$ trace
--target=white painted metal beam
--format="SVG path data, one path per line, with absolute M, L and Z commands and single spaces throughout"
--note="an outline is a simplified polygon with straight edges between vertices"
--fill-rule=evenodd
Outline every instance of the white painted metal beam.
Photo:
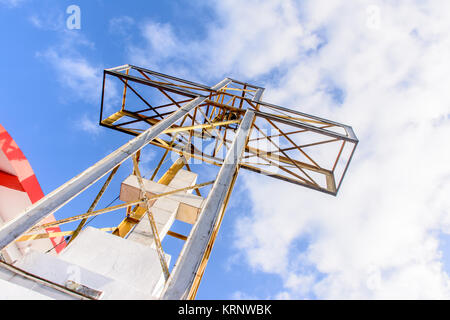
M 187 299 L 191 288 L 203 257 L 207 249 L 208 244 L 218 219 L 227 194 L 231 186 L 234 173 L 238 168 L 255 115 L 253 111 L 248 110 L 245 115 L 238 130 L 234 140 L 228 152 L 214 184 L 196 223 L 192 229 L 190 234 L 175 265 L 171 275 L 162 294 L 162 299 L 174 300 Z
M 228 84 L 232 82 L 229 78 L 226 78 L 224 79 L 220 82 L 214 86 L 210 88 L 213 90 L 217 91 L 228 85 Z
M 26 209 L 14 219 L 3 225 L 0 229 L 0 250 L 4 248 L 44 218 L 58 209 L 71 200 L 118 165 L 129 158 L 158 136 L 162 132 L 184 116 L 197 106 L 205 101 L 208 98 L 204 96 L 199 96 L 186 104 L 162 121 L 153 126 L 139 135 L 80 174 L 64 184 L 31 206 Z

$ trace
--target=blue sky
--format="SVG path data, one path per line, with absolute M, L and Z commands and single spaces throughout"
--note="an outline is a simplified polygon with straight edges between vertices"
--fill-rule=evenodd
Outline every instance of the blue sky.
M 126 6 L 117 1 L 81 1 L 77 3 L 81 9 L 81 30 L 67 30 L 64 24 L 69 16 L 65 11 L 72 1 L 25 1 L 14 6 L 3 5 L 0 11 L 1 37 L 7 50 L 1 50 L 0 55 L 5 72 L 0 84 L 0 92 L 4 98 L 2 123 L 10 132 L 25 153 L 33 167 L 45 194 L 50 192 L 130 139 L 127 135 L 102 128 L 91 130 L 80 125 L 80 120 L 89 119 L 90 126 L 96 126 L 100 105 L 100 96 L 96 95 L 101 86 L 101 81 L 90 81 L 88 85 L 93 87 L 85 88 L 77 92 L 77 88 L 64 83 L 65 76 L 53 63 L 51 54 L 81 61 L 99 67 L 111 67 L 129 63 L 124 35 L 113 31 L 117 26 L 114 19 L 128 16 L 143 23 L 150 21 L 174 24 L 174 30 L 184 37 L 195 39 L 201 37 L 208 23 L 212 21 L 214 14 L 200 4 L 187 6 L 183 2 L 136 1 Z M 238 205 L 230 205 L 198 295 L 199 299 L 228 299 L 245 287 L 249 295 L 263 294 L 269 296 L 274 288 L 281 288 L 281 282 L 278 278 L 251 271 L 245 264 L 237 260 L 229 262 L 235 249 L 230 245 L 233 241 L 233 222 L 242 209 L 249 210 L 249 204 L 244 201 Z M 94 195 L 90 190 L 55 215 L 60 217 L 85 211 Z M 98 217 L 90 225 L 103 227 L 116 225 L 122 218 L 123 214 L 118 212 L 106 217 Z M 118 184 L 111 184 L 112 192 L 106 194 L 99 206 L 108 204 L 116 195 Z M 181 241 L 167 238 L 164 245 L 170 249 L 179 247 Z M 136 27 L 126 36 L 138 41 L 143 40 Z M 156 166 L 161 152 L 155 148 L 155 153 L 147 167 Z M 181 224 L 173 228 L 185 233 L 190 230 Z M 62 225 L 62 230 L 72 230 L 75 224 Z M 123 179 L 128 171 L 119 172 Z M 218 75 L 216 83 L 222 79 L 222 75 Z M 172 257 L 172 266 L 176 258 Z M 148 176 L 149 172 L 143 171 Z
M 449 200 L 450 182 L 448 139 L 450 135 L 450 94 L 448 89 L 450 66 L 444 53 L 450 51 L 450 23 L 445 15 L 450 9 L 449 1 L 341 1 L 337 0 L 295 1 L 129 1 L 74 1 L 0 0 L 0 61 L 3 70 L 0 85 L 2 124 L 12 135 L 30 161 L 46 194 L 128 141 L 129 136 L 97 126 L 102 69 L 129 63 L 211 85 L 228 76 L 266 87 L 263 100 L 352 125 L 361 142 L 339 195 L 335 198 L 249 173 L 241 174 L 198 294 L 200 299 L 259 298 L 299 299 L 406 298 L 449 298 L 450 294 L 448 236 L 450 232 Z M 71 3 L 81 7 L 81 30 L 69 30 L 65 27 L 66 9 Z M 92 192 L 74 202 L 71 210 L 86 211 Z M 146 155 L 144 166 L 148 172 L 158 158 L 157 152 Z M 91 224 L 111 223 L 120 218 L 111 216 L 106 221 L 99 217 Z M 103 206 L 116 196 L 112 193 L 105 195 Z M 165 246 L 176 248 L 175 240 Z

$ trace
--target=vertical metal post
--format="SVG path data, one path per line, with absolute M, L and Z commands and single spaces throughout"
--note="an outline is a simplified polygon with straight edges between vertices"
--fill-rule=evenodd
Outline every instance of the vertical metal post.
M 208 98 L 204 96 L 200 96 L 186 104 L 165 119 L 159 122 L 130 141 L 86 170 L 26 209 L 14 219 L 3 225 L 0 229 L 0 250 L 15 240 L 41 220 L 61 207 L 82 192 L 88 187 L 112 170 L 118 165 L 129 158 L 158 136 L 162 132 L 184 116 Z
M 191 288 L 201 264 L 217 222 L 226 198 L 233 181 L 233 178 L 238 168 L 250 131 L 255 115 L 253 111 L 248 110 L 245 115 L 241 123 L 234 140 L 228 152 L 214 184 L 210 192 L 196 224 L 194 226 L 182 250 L 164 290 L 162 295 L 162 299 L 176 300 L 188 298 Z

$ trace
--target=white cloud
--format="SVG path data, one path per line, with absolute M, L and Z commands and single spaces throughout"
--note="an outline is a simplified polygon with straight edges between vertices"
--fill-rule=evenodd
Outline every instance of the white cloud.
M 292 275 L 301 276 L 289 263 L 293 260 L 287 252 L 293 249 L 288 246 L 299 236 L 307 234 L 313 229 L 312 238 L 304 254 L 304 264 L 314 266 L 318 274 L 326 275 L 315 283 L 303 284 L 312 294 L 321 298 L 441 298 L 450 296 L 448 275 L 443 269 L 438 243 L 438 232 L 448 232 L 448 196 L 440 190 L 449 188 L 449 152 L 446 148 L 450 131 L 448 118 L 450 95 L 445 87 L 450 65 L 439 52 L 448 52 L 450 39 L 445 33 L 449 26 L 447 21 L 438 19 L 446 4 L 424 11 L 417 7 L 379 2 L 380 14 L 379 30 L 367 28 L 366 8 L 370 3 L 327 3 L 315 1 L 307 3 L 304 24 L 306 29 L 325 28 L 328 42 L 319 52 L 292 65 L 272 94 L 267 91 L 277 102 L 290 103 L 301 101 L 305 111 L 322 115 L 353 125 L 361 140 L 358 152 L 347 177 L 341 194 L 335 199 L 287 186 L 261 188 L 262 177 L 247 182 L 256 206 L 254 214 L 245 221 L 253 221 L 250 230 L 237 233 L 253 245 L 241 248 L 247 250 L 250 263 L 265 271 L 277 272 L 283 277 L 287 288 Z M 320 89 L 326 78 L 331 78 L 345 93 L 346 99 L 339 108 Z M 283 243 L 273 243 L 261 238 L 261 232 L 283 223 L 277 220 L 289 221 L 286 233 L 279 226 L 270 238 L 279 237 Z M 281 271 L 274 268 L 272 258 L 282 262 L 285 268 Z M 279 201 L 274 204 L 261 198 L 268 194 Z M 296 297 L 305 297 L 304 293 L 298 291 Z M 440 126 L 435 125 L 436 119 L 441 119 Z M 425 22 L 433 20 L 433 27 Z M 327 13 L 328 4 L 333 8 Z
M 117 17 L 110 19 L 109 24 L 109 32 L 120 35 L 128 39 L 130 39 L 132 33 L 130 28 L 134 27 L 135 23 L 134 19 L 132 17 L 126 16 L 120 16 L 122 17 Z
M 408 298 L 450 298 L 449 278 L 442 261 L 442 253 L 439 247 L 439 234 L 450 233 L 450 168 L 450 151 L 448 147 L 450 134 L 450 93 L 448 89 L 450 66 L 446 54 L 450 49 L 450 21 L 446 18 L 450 5 L 447 0 L 428 2 L 412 1 L 306 1 L 299 5 L 292 1 L 254 1 L 247 2 L 218 1 L 213 4 L 220 23 L 210 27 L 205 38 L 192 42 L 181 40 L 170 25 L 149 24 L 142 30 L 148 46 L 130 48 L 130 59 L 144 64 L 207 80 L 228 75 L 246 80 L 267 78 L 265 100 L 304 111 L 352 125 L 361 141 L 340 193 L 336 198 L 253 174 L 246 174 L 245 182 L 253 205 L 253 211 L 236 222 L 236 246 L 253 269 L 281 275 L 285 289 L 274 296 L 280 298 L 369 298 L 373 299 Z M 330 85 L 343 93 L 342 101 L 335 101 Z
M 102 87 L 103 71 L 104 67 L 100 64 L 93 63 L 80 52 L 87 49 L 95 50 L 95 45 L 80 33 L 64 30 L 60 33 L 61 38 L 60 42 L 36 54 L 37 58 L 41 58 L 52 66 L 56 76 L 63 88 L 69 89 L 69 96 L 75 99 L 82 100 L 93 105 L 98 106 L 100 102 Z M 116 86 L 110 82 L 106 82 L 105 99 L 106 103 L 118 97 L 118 92 Z
M 146 45 L 142 47 L 134 45 L 130 45 L 128 48 L 130 57 L 132 63 L 138 65 L 144 65 L 150 67 L 155 67 L 161 63 L 163 63 L 165 59 L 173 57 L 175 55 L 183 55 L 183 53 L 186 49 L 185 47 L 173 32 L 172 27 L 168 24 L 164 24 L 150 21 L 140 27 L 140 33 Z
M 141 150 L 141 151 L 139 164 L 141 169 L 141 175 L 145 178 L 150 178 L 153 173 L 155 169 L 156 164 L 154 162 L 155 159 L 157 154 L 152 150 L 147 148 L 145 148 Z
M 261 298 L 256 296 L 250 295 L 246 293 L 239 291 L 237 291 L 233 293 L 231 297 L 231 300 L 261 300 Z
M 61 30 L 65 28 L 64 14 L 59 10 L 52 9 L 54 10 L 48 10 L 43 13 L 33 13 L 29 18 L 30 23 L 35 27 L 39 29 L 56 31 Z
M 84 100 L 91 102 L 97 102 L 100 100 L 101 84 L 102 78 L 101 69 L 93 66 L 84 58 L 80 57 L 72 57 L 61 54 L 57 49 L 51 48 L 39 55 L 48 60 L 53 66 L 62 85 L 71 89 L 74 94 Z
M 73 123 L 75 128 L 95 136 L 100 133 L 100 126 L 92 119 L 97 117 L 101 99 L 104 66 L 100 63 L 93 63 L 86 53 L 95 52 L 95 44 L 79 32 L 57 27 L 60 23 L 56 23 L 53 28 L 51 22 L 50 16 L 43 15 L 32 23 L 37 23 L 36 27 L 58 32 L 59 41 L 46 49 L 36 53 L 36 57 L 50 66 L 55 77 L 63 90 L 59 98 L 64 103 L 76 101 L 85 103 L 85 105 L 80 105 L 79 110 L 84 114 Z M 115 83 L 107 80 L 105 84 L 104 112 L 110 112 L 111 105 L 119 99 L 118 89 Z M 90 108 L 82 108 L 88 106 Z
M 316 47 L 320 41 L 316 35 L 305 31 L 296 17 L 298 9 L 292 2 L 256 1 L 247 1 L 245 5 L 239 1 L 234 0 L 222 2 L 215 2 L 210 6 L 217 10 L 219 23 L 207 26 L 209 30 L 205 38 L 195 41 L 179 37 L 170 24 L 149 21 L 141 29 L 141 35 L 148 45 L 140 46 L 129 44 L 129 55 L 132 63 L 155 68 L 164 68 L 177 74 L 193 77 L 201 77 L 205 79 L 218 78 L 224 74 L 242 77 L 255 77 L 269 72 L 275 68 L 294 62 L 300 53 Z
M 86 114 L 84 114 L 80 120 L 75 123 L 75 126 L 85 132 L 94 136 L 96 136 L 101 132 L 101 128 L 98 124 L 98 122 L 92 119 Z

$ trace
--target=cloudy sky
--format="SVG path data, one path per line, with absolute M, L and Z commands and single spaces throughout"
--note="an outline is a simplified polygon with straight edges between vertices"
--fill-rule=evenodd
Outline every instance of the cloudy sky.
M 45 192 L 49 192 L 125 142 L 129 137 L 97 126 L 102 69 L 129 63 L 211 85 L 227 76 L 266 87 L 263 100 L 351 125 L 361 141 L 339 194 L 335 197 L 242 171 L 197 298 L 220 299 L 418 299 L 450 298 L 450 168 L 450 63 L 448 59 L 450 51 L 450 2 L 446 0 L 413 1 L 352 0 L 276 1 L 131 1 L 101 1 L 0 0 L 0 20 L 2 76 L 0 80 L 2 124 L 13 136 L 29 159 Z M 73 3 L 81 8 L 81 30 L 68 30 L 66 8 Z M 158 160 L 149 156 L 147 166 Z

